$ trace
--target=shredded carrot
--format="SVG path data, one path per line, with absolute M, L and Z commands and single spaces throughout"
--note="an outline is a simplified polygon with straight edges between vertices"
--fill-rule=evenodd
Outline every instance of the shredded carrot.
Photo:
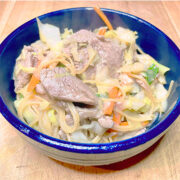
M 113 120 L 115 123 L 119 125 L 121 122 L 121 117 L 122 117 L 120 113 L 114 112 L 113 113 Z
M 112 114 L 115 103 L 116 102 L 111 102 L 113 101 L 109 102 L 105 102 L 104 106 L 105 104 L 104 109 L 104 114 L 107 115 L 111 115 Z M 119 89 L 116 87 L 114 87 L 108 92 L 109 98 L 113 98 L 112 99 L 117 97 L 118 95 Z
M 104 114 L 107 115 L 111 115 L 112 114 L 115 103 L 116 102 L 105 102 L 104 105 Z
M 149 123 L 149 121 L 145 121 L 141 123 L 143 126 L 147 126 Z
M 34 73 L 31 78 L 29 83 L 27 89 L 28 92 L 32 92 L 36 86 L 39 82 L 40 81 L 39 76 L 39 68 L 38 67 L 40 66 L 41 62 L 41 60 L 38 60 L 36 67 L 36 69 Z
M 102 29 L 100 29 L 98 33 L 98 35 L 104 35 L 106 33 L 106 29 L 104 28 Z
M 117 87 L 114 87 L 108 92 L 109 98 L 117 98 L 117 97 L 119 90 Z
M 100 8 L 96 7 L 94 7 L 94 9 L 95 11 L 104 22 L 107 26 L 109 30 L 113 30 L 113 28 L 111 24 L 106 16 L 102 11 Z
M 121 122 L 120 125 L 121 126 L 128 126 L 128 122 L 126 120 L 125 122 Z
M 32 92 L 36 86 L 39 82 L 40 81 L 39 78 L 38 78 L 33 74 L 30 80 L 27 90 L 28 92 Z

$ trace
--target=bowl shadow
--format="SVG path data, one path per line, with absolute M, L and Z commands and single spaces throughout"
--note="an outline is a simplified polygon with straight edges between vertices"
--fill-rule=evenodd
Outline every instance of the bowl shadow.
M 155 149 L 160 143 L 164 136 L 163 136 L 153 145 L 144 151 L 134 156 L 123 161 L 107 165 L 95 166 L 87 166 L 75 165 L 67 163 L 61 162 L 51 158 L 52 160 L 61 165 L 65 167 L 76 171 L 85 172 L 91 174 L 96 173 L 100 174 L 107 173 L 115 171 L 117 171 L 125 169 L 135 165 L 141 161 L 149 156 Z

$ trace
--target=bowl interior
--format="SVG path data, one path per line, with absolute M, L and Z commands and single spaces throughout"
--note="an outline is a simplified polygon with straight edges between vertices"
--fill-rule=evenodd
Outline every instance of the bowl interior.
M 138 18 L 121 12 L 117 12 L 105 9 L 104 11 L 114 28 L 120 26 L 125 27 L 138 32 L 138 36 L 137 43 L 144 51 L 154 57 L 158 61 L 163 64 L 167 66 L 172 70 L 166 74 L 167 82 L 167 88 L 171 79 L 175 81 L 175 85 L 168 101 L 168 110 L 164 113 L 162 117 L 157 120 L 154 125 L 159 121 L 165 118 L 170 112 L 174 106 L 176 102 L 179 97 L 180 91 L 180 78 L 178 70 L 180 67 L 180 58 L 179 51 L 172 41 L 167 38 L 163 33 L 156 28 Z M 14 87 L 14 83 L 12 79 L 13 71 L 16 59 L 19 55 L 24 45 L 29 45 L 33 42 L 39 39 L 37 24 L 35 18 L 20 27 L 9 36 L 6 39 L 1 45 L 0 48 L 0 93 L 2 98 L 4 102 L 7 106 L 10 111 L 16 116 L 16 112 L 14 108 L 13 102 L 15 99 Z M 72 9 L 50 13 L 40 16 L 41 22 L 52 24 L 60 28 L 61 32 L 63 32 L 65 28 L 72 28 L 75 32 L 81 29 L 87 29 L 92 30 L 105 25 L 102 21 L 98 16 L 93 10 L 92 8 L 79 8 L 75 9 Z

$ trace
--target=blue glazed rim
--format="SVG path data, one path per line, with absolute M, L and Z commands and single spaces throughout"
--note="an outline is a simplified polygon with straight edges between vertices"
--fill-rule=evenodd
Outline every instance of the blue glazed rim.
M 94 154 L 107 153 L 111 153 L 119 151 L 123 151 L 143 144 L 159 135 L 169 127 L 176 119 L 180 113 L 180 97 L 178 98 L 176 103 L 174 107 L 165 119 L 159 123 L 151 129 L 144 133 L 134 137 L 126 140 L 109 143 L 90 144 L 71 142 L 65 141 L 51 137 L 33 129 L 13 115 L 7 107 L 0 95 L 0 111 L 7 121 L 12 125 L 19 131 L 30 138 L 38 142 L 51 147 L 64 151 L 79 153 Z M 108 9 L 101 9 L 105 12 L 110 12 L 127 16 L 141 22 L 145 24 L 159 33 L 165 38 L 166 38 L 170 46 L 173 48 L 180 60 L 180 51 L 173 41 L 166 35 L 160 30 L 153 25 L 142 19 L 130 14 L 124 12 Z M 34 18 L 19 27 L 10 34 L 6 38 L 0 45 L 0 53 L 2 53 L 4 49 L 10 40 L 14 38 L 14 36 L 22 30 L 36 21 Z M 64 12 L 72 11 L 87 10 L 93 10 L 93 8 L 85 7 L 79 8 L 73 8 L 55 11 L 39 16 L 40 19 L 44 17 L 50 16 Z

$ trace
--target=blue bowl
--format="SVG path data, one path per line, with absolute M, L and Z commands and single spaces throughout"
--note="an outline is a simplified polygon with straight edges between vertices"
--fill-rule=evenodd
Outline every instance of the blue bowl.
M 88 144 L 69 142 L 54 138 L 37 131 L 33 129 L 23 122 L 18 118 L 14 107 L 13 102 L 15 100 L 14 85 L 12 78 L 13 71 L 16 59 L 19 55 L 24 45 L 29 45 L 39 39 L 38 29 L 37 24 L 35 19 L 30 20 L 15 30 L 4 40 L 0 46 L 0 96 L 0 111 L 7 121 L 15 127 L 25 139 L 40 149 L 49 156 L 61 161 L 75 164 L 86 165 L 99 165 L 108 164 L 124 160 L 141 152 L 149 147 L 159 139 L 163 135 L 178 116 L 180 111 L 180 78 L 178 70 L 180 67 L 180 51 L 173 41 L 161 31 L 149 23 L 137 17 L 123 12 L 107 9 L 103 9 L 103 10 L 112 24 L 114 28 L 120 26 L 125 27 L 138 32 L 137 44 L 147 53 L 166 66 L 170 67 L 171 71 L 167 73 L 167 88 L 171 79 L 175 81 L 175 85 L 168 101 L 168 110 L 144 133 L 135 137 L 122 141 L 104 144 Z M 87 29 L 92 30 L 105 25 L 92 8 L 74 8 L 72 9 L 68 9 L 52 12 L 39 17 L 42 22 L 52 24 L 59 27 L 62 31 L 65 28 L 71 28 L 75 31 L 82 29 Z

